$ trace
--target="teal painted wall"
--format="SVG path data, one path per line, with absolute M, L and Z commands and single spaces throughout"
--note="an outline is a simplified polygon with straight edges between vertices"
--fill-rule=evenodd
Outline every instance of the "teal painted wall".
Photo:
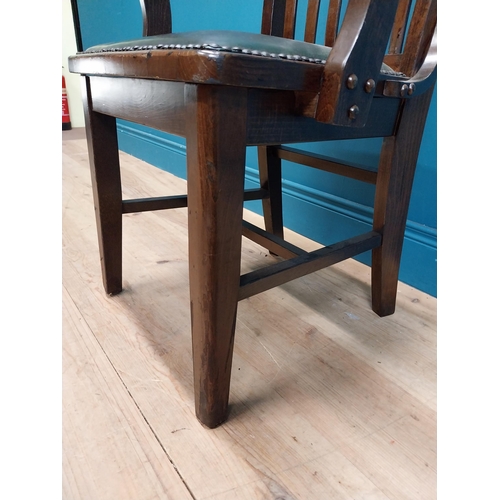
M 285 162 L 283 171 L 284 199 L 284 220 L 286 226 L 323 244 L 329 244 L 368 230 L 371 224 L 374 190 L 372 186 L 334 175 Z M 437 160 L 437 118 L 436 95 L 433 96 L 418 162 L 409 212 L 400 275 L 402 281 L 436 297 L 437 237 Z M 231 29 L 258 33 L 260 29 L 262 3 L 237 0 L 219 0 L 215 2 L 203 2 L 199 0 L 172 0 L 173 31 L 187 31 L 199 29 Z M 142 30 L 141 12 L 138 0 L 78 0 L 84 49 L 97 44 L 140 37 Z M 119 141 L 120 149 L 185 179 L 185 143 L 183 139 L 119 120 Z M 361 141 L 346 141 L 302 144 L 303 149 L 329 155 L 368 167 L 376 168 L 381 141 L 376 139 Z M 258 182 L 256 148 L 248 148 L 246 183 L 248 187 L 256 187 Z M 261 214 L 260 202 L 249 202 L 245 206 Z M 298 15 L 298 26 L 304 25 L 299 21 L 305 18 L 305 3 L 302 2 Z M 368 253 L 358 257 L 363 263 L 370 264 L 370 257 Z M 327 2 L 323 2 L 322 17 L 323 21 Z

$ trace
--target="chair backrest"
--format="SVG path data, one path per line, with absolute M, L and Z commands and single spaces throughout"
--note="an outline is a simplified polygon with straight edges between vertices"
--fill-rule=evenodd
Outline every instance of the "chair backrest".
M 262 33 L 286 38 L 295 38 L 298 4 L 307 1 L 307 8 L 304 41 L 333 47 L 326 61 L 315 113 L 316 120 L 320 122 L 353 127 L 363 127 L 368 117 L 374 93 L 374 89 L 383 61 L 397 72 L 401 72 L 408 77 L 414 77 L 424 62 L 436 29 L 436 0 L 348 0 L 341 24 L 342 0 L 328 0 L 328 8 L 324 40 L 317 40 L 317 31 L 321 0 L 263 0 Z M 145 36 L 168 33 L 172 31 L 170 0 L 140 0 L 143 16 Z M 350 86 L 349 81 L 358 81 L 362 84 Z
M 386 53 L 385 62 L 395 70 L 411 76 L 416 72 L 422 63 L 431 41 L 436 24 L 436 0 L 399 0 L 388 47 Z M 318 24 L 321 0 L 263 0 L 262 33 L 287 38 L 295 38 L 298 4 L 302 1 L 307 1 L 307 10 L 304 34 L 304 41 L 311 43 L 319 43 L 326 46 L 333 46 L 339 32 L 340 16 L 342 9 L 342 0 L 324 0 L 328 5 L 325 33 L 324 39 L 318 40 Z M 143 36 L 171 33 L 172 29 L 171 9 L 169 0 L 140 0 L 143 17 Z
M 422 63 L 430 44 L 436 24 L 436 0 L 400 0 L 398 4 L 388 46 L 386 53 L 385 62 L 395 70 L 411 76 L 416 72 Z M 327 46 L 333 46 L 340 30 L 340 16 L 342 9 L 342 0 L 324 0 L 328 3 L 328 7 L 324 39 L 318 39 L 318 24 L 321 0 L 264 0 L 261 33 L 270 35 L 293 39 L 296 33 L 297 10 L 300 2 L 307 1 L 307 9 L 304 34 L 304 41 L 311 43 L 317 43 Z

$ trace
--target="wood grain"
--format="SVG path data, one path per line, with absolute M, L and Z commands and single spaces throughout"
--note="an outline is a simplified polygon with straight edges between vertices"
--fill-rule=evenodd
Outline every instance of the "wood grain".
M 64 385 L 64 498 L 130 500 L 140 498 L 253 499 L 402 499 L 436 499 L 436 299 L 403 284 L 398 285 L 398 309 L 392 317 L 380 318 L 370 310 L 370 268 L 350 260 L 240 302 L 236 327 L 229 420 L 221 427 L 209 431 L 198 423 L 192 399 L 193 383 L 189 311 L 186 209 L 124 215 L 123 292 L 114 298 L 107 297 L 100 283 L 100 268 L 85 140 L 67 140 L 63 150 L 63 181 Z M 124 199 L 186 193 L 186 182 L 120 152 Z M 243 240 L 242 272 L 249 272 L 277 260 L 251 241 Z M 309 251 L 320 246 L 284 228 L 286 239 Z M 262 217 L 245 211 L 245 219 L 263 228 Z
M 101 259 L 101 264 L 103 284 L 106 292 L 111 295 L 119 293 L 122 289 L 122 200 L 120 170 L 118 150 L 118 143 L 115 117 L 95 112 L 92 107 L 93 99 L 89 77 L 82 77 L 82 86 L 84 90 L 84 97 L 83 101 L 92 184 L 95 213 Z
M 110 498 L 192 499 L 189 491 L 146 421 L 140 413 L 126 388 L 67 291 L 63 289 L 63 390 L 63 498 L 71 499 L 82 498 L 93 499 Z
M 190 297 L 192 324 L 194 379 L 196 412 L 201 422 L 212 429 L 227 419 L 230 381 L 240 274 L 244 180 L 246 145 L 246 89 L 191 85 L 186 87 L 187 129 L 187 164 Z
M 168 0 L 140 0 L 143 19 L 143 36 L 152 36 L 160 34 L 172 33 L 172 21 L 170 1 Z

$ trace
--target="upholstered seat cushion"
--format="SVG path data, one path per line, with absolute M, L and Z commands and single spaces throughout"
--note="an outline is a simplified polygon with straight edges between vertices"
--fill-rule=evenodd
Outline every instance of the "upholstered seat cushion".
M 153 36 L 116 43 L 112 43 L 94 46 L 86 50 L 83 55 L 123 52 L 145 51 L 180 50 L 214 51 L 225 53 L 243 54 L 254 56 L 318 64 L 324 64 L 332 48 L 300 41 L 265 35 L 232 31 L 211 31 L 196 31 Z M 388 65 L 382 64 L 381 73 L 392 75 L 402 75 L 393 71 Z

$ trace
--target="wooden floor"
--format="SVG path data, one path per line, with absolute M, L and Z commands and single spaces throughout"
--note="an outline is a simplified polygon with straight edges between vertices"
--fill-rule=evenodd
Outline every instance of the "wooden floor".
M 219 500 L 366 499 L 423 500 L 436 498 L 436 299 L 401 283 L 395 315 L 380 319 L 370 309 L 369 268 L 350 260 L 239 303 L 231 392 L 231 412 L 228 422 L 214 431 L 202 427 L 194 417 L 187 265 L 187 215 L 184 209 L 124 216 L 124 291 L 119 296 L 108 298 L 102 289 L 86 144 L 80 130 L 63 133 L 63 496 L 64 500 L 131 500 L 174 499 Z M 185 193 L 184 181 L 122 153 L 123 189 L 125 198 Z M 244 239 L 242 262 L 243 272 L 263 266 L 275 259 L 263 249 Z M 288 231 L 287 239 L 305 248 L 316 248 L 316 244 Z M 260 224 L 260 218 L 247 212 L 246 219 Z

